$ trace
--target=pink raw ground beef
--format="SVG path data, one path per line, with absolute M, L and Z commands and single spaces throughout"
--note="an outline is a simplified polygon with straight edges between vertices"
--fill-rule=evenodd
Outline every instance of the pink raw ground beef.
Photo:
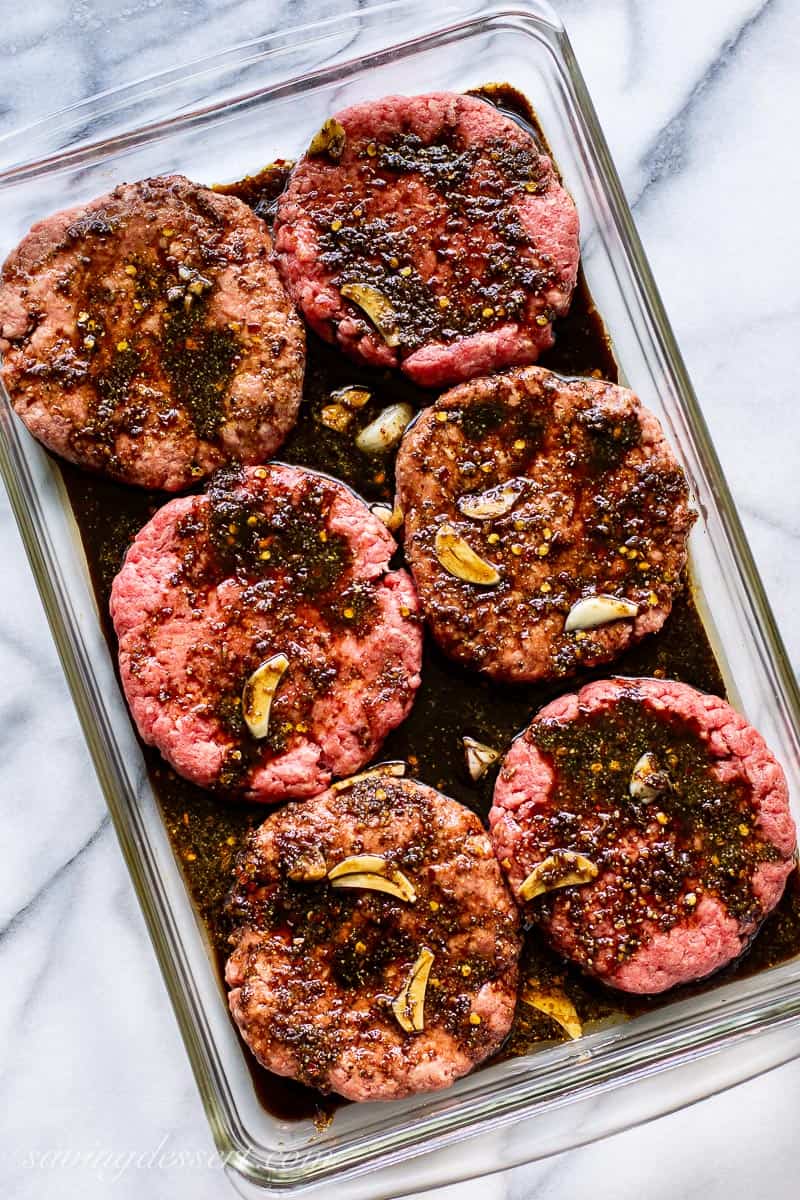
M 137 536 L 112 587 L 111 612 L 119 642 L 119 663 L 125 693 L 143 740 L 156 746 L 179 773 L 204 787 L 228 789 L 259 801 L 311 796 L 325 789 L 333 776 L 351 774 L 372 757 L 387 734 L 408 715 L 419 680 L 422 640 L 414 588 L 407 572 L 387 569 L 396 546 L 392 537 L 355 494 L 338 482 L 315 472 L 279 465 L 219 472 L 204 495 L 176 499 L 161 508 Z M 255 669 L 280 654 L 289 660 L 274 697 L 266 736 L 254 737 L 243 720 L 242 688 Z
M 464 807 L 422 783 L 378 774 L 302 803 L 291 804 L 265 821 L 240 859 L 228 908 L 237 929 L 231 939 L 235 947 L 226 969 L 231 1011 L 245 1040 L 260 1062 L 271 1071 L 356 1100 L 390 1099 L 446 1087 L 497 1049 L 511 1027 L 515 1007 L 519 950 L 518 915 L 479 819 Z M 367 854 L 383 860 L 389 879 L 399 871 L 413 890 L 405 900 L 364 886 L 336 888 L 325 874 L 348 857 Z M 404 1030 L 392 1007 L 424 949 L 433 956 L 417 1029 Z
M 631 992 L 654 993 L 707 976 L 740 955 L 780 898 L 793 865 L 796 841 L 785 776 L 760 735 L 724 701 L 676 682 L 653 679 L 611 679 L 589 685 L 546 706 L 507 754 L 497 781 L 490 821 L 495 848 L 515 895 L 536 867 L 550 859 L 542 874 L 550 890 L 528 901 L 524 909 L 557 951 L 612 986 Z M 594 878 L 576 885 L 557 886 L 574 864 L 574 854 L 582 855 L 598 871 Z
M 576 280 L 579 257 L 578 220 L 574 203 L 561 185 L 549 160 L 526 131 L 483 99 L 449 92 L 410 97 L 391 96 L 350 107 L 336 115 L 338 140 L 327 151 L 314 145 L 298 164 L 278 205 L 274 240 L 284 284 L 314 330 L 356 359 L 377 366 L 401 367 L 416 383 L 432 387 L 473 377 L 503 366 L 532 362 L 553 343 L 552 320 L 566 312 Z M 380 303 L 383 316 L 377 320 L 342 289 L 367 285 L 373 291 L 371 304 Z
M 631 391 L 602 380 L 563 377 L 535 365 L 464 383 L 440 396 L 406 431 L 396 462 L 397 502 L 405 515 L 405 551 L 432 634 L 449 656 L 496 679 L 518 682 L 561 677 L 610 660 L 662 626 L 681 587 L 692 521 L 685 478 L 656 418 Z M 441 556 L 438 539 L 447 528 L 497 573 L 493 584 L 459 576 Z M 566 628 L 572 606 L 597 594 L 625 600 L 634 607 L 630 614 L 589 628 Z
M 295 422 L 300 402 L 304 365 L 304 332 L 270 260 L 271 242 L 265 225 L 240 200 L 216 194 L 177 175 L 120 185 L 110 194 L 38 222 L 6 261 L 0 287 L 0 349 L 3 355 L 3 379 L 18 414 L 36 438 L 64 458 L 129 483 L 174 491 L 185 487 L 228 461 L 261 462 L 277 449 Z

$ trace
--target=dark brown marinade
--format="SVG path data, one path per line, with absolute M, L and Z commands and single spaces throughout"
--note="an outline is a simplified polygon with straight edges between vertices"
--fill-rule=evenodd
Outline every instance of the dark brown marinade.
M 465 734 L 503 750 L 535 712 L 557 695 L 609 674 L 677 679 L 710 693 L 726 694 L 719 668 L 687 583 L 662 630 L 625 653 L 611 667 L 598 668 L 550 685 L 499 686 L 452 664 L 426 639 L 421 687 L 409 719 L 385 742 L 380 759 L 406 758 L 413 775 L 469 806 L 485 819 L 490 803 L 495 771 L 474 784 L 467 773 L 461 739 Z M 388 500 L 393 492 L 393 455 L 369 458 L 354 449 L 354 434 L 388 404 L 404 400 L 416 409 L 430 403 L 436 394 L 418 389 L 398 373 L 379 372 L 352 365 L 336 351 L 309 334 L 304 403 L 296 429 L 281 450 L 281 459 L 334 474 L 370 500 Z M 269 815 L 268 806 L 227 802 L 179 778 L 152 748 L 143 747 L 145 762 L 176 855 L 218 964 L 221 985 L 229 931 L 221 916 L 231 883 L 234 858 L 251 830 Z M 652 998 L 616 993 L 584 975 L 547 949 L 535 928 L 527 934 L 523 959 L 524 976 L 565 992 L 585 1025 L 623 1020 L 787 960 L 800 954 L 800 880 L 795 872 L 777 909 L 767 920 L 745 956 L 711 980 Z M 107 611 L 111 582 L 134 535 L 166 499 L 163 494 L 127 487 L 59 462 L 84 548 L 106 636 L 113 656 L 117 646 Z M 541 365 L 566 375 L 595 375 L 615 382 L 619 376 L 608 336 L 581 274 L 568 315 L 555 324 L 556 344 L 539 360 Z M 245 1053 L 256 1091 L 264 1107 L 280 1119 L 327 1119 L 341 1102 L 266 1071 Z M 522 1002 L 502 1055 L 527 1054 L 566 1036 L 551 1018 Z M 280 162 L 245 180 L 218 189 L 241 198 L 269 220 L 288 169 Z M 350 385 L 366 388 L 373 397 L 343 434 L 318 423 L 334 391 Z M 530 105 L 515 89 L 502 84 L 479 93 L 534 128 L 541 145 L 547 146 Z

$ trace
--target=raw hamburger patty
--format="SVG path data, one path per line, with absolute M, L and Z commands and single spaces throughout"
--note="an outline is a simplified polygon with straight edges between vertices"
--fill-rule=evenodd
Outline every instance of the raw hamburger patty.
M 495 848 L 515 895 L 535 867 L 552 860 L 540 873 L 550 890 L 528 901 L 525 914 L 541 927 L 555 949 L 607 983 L 629 992 L 654 993 L 707 976 L 739 956 L 783 892 L 797 842 L 784 774 L 759 734 L 724 701 L 676 682 L 653 679 L 615 679 L 593 683 L 548 705 L 510 749 L 499 774 L 490 821 Z M 598 871 L 587 883 L 558 887 L 577 852 Z
M 108 195 L 40 221 L 6 260 L 0 292 L 0 349 L 4 355 L 3 378 L 16 410 L 35 437 L 63 457 L 130 483 L 173 491 L 181 488 L 231 459 L 258 463 L 275 451 L 294 423 L 300 402 L 304 363 L 304 333 L 270 261 L 271 241 L 264 225 L 240 200 L 215 194 L 178 175 L 122 185 Z
M 374 774 L 350 786 L 283 809 L 263 823 L 240 861 L 228 911 L 237 926 L 226 973 L 231 1011 L 246 1043 L 267 1069 L 355 1100 L 391 1099 L 446 1087 L 497 1049 L 509 1030 L 515 1009 L 519 942 L 517 913 L 480 822 L 468 809 L 419 782 Z M 392 1005 L 424 955 L 433 955 L 416 1026 L 406 1031 Z M 346 859 L 364 855 L 377 856 L 356 887 L 335 887 L 324 875 Z M 404 899 L 371 888 L 382 877 L 412 885 Z M 412 996 L 396 1004 L 406 1023 L 412 1018 Z
M 365 763 L 409 712 L 419 680 L 421 639 L 414 586 L 406 571 L 388 571 L 394 540 L 363 502 L 343 485 L 315 472 L 279 465 L 245 469 L 226 468 L 213 478 L 205 495 L 175 499 L 160 509 L 137 536 L 112 587 L 111 612 L 119 642 L 119 660 L 123 687 L 142 738 L 157 747 L 178 773 L 201 785 L 243 792 L 250 799 L 266 802 L 321 793 L 334 775 L 348 775 Z M 289 661 L 274 694 L 266 735 L 253 736 L 243 718 L 243 687 L 256 669 L 282 655 Z
M 333 145 L 326 151 L 314 143 L 295 168 L 277 209 L 275 243 L 284 283 L 314 330 L 356 359 L 378 366 L 399 366 L 419 385 L 437 386 L 473 377 L 505 365 L 532 362 L 553 343 L 552 320 L 568 310 L 580 260 L 576 207 L 531 136 L 487 102 L 470 96 L 435 93 L 416 97 L 392 96 L 351 107 L 337 114 Z M 370 315 L 341 289 L 349 285 L 373 288 Z
M 686 540 L 695 515 L 689 510 L 686 482 L 656 419 L 629 390 L 595 379 L 566 379 L 535 366 L 460 385 L 438 399 L 406 432 L 397 459 L 397 497 L 405 516 L 405 547 L 426 617 L 437 640 L 449 655 L 498 679 L 526 681 L 564 676 L 580 667 L 607 662 L 647 634 L 659 629 L 669 613 L 686 560 Z M 611 595 L 636 606 L 635 615 L 609 621 L 613 608 L 606 604 L 605 624 L 565 631 L 572 606 L 591 595 Z M 458 565 L 471 552 L 484 562 L 479 564 Z

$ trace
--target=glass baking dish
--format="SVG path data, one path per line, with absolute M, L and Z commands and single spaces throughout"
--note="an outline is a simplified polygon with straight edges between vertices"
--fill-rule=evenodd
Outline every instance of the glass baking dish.
M 733 702 L 760 728 L 786 768 L 795 804 L 800 793 L 800 703 L 795 682 L 568 39 L 555 13 L 545 3 L 396 0 L 326 22 L 290 29 L 96 98 L 0 140 L 0 250 L 5 254 L 36 218 L 104 192 L 118 182 L 173 171 L 207 182 L 240 178 L 276 157 L 297 155 L 326 115 L 348 103 L 396 91 L 462 90 L 493 80 L 509 81 L 532 100 L 582 218 L 583 268 L 613 341 L 623 377 L 660 417 L 687 471 L 700 517 L 692 536 L 692 567 L 699 603 Z M 275 1119 L 260 1106 L 224 1001 L 215 967 L 168 842 L 103 636 L 83 553 L 57 466 L 16 421 L 4 393 L 0 421 L 0 465 L 80 717 L 177 1016 L 215 1140 L 232 1180 L 244 1195 L 279 1195 L 347 1178 L 347 1197 L 388 1196 L 495 1170 L 573 1146 L 699 1099 L 800 1053 L 795 1024 L 800 1016 L 800 961 L 795 960 L 581 1039 L 482 1070 L 443 1093 L 394 1103 L 345 1107 L 327 1127 Z

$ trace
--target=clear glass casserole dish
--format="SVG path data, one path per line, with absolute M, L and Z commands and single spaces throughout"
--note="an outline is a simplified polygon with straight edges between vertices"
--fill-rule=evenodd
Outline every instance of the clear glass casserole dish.
M 36 218 L 107 191 L 119 181 L 174 171 L 208 182 L 242 177 L 277 156 L 297 155 L 325 116 L 348 103 L 388 93 L 468 88 L 505 79 L 531 98 L 581 216 L 583 264 L 591 291 L 609 330 L 624 379 L 659 416 L 685 468 L 700 515 L 691 543 L 697 597 L 733 702 L 763 733 L 786 769 L 795 803 L 800 791 L 800 697 L 569 43 L 553 10 L 537 1 L 429 4 L 398 0 L 330 21 L 283 32 L 92 100 L 0 141 L 0 250 L 5 255 Z M 345 1107 L 327 1128 L 273 1118 L 260 1106 L 225 1005 L 216 970 L 172 852 L 103 636 L 85 559 L 58 467 L 18 423 L 4 394 L 0 422 L 0 464 L 92 754 L 168 987 L 220 1154 L 241 1192 L 279 1195 L 346 1177 L 349 1197 L 392 1195 L 463 1178 L 555 1152 L 691 1102 L 798 1054 L 795 1023 L 800 1015 L 800 961 L 792 961 L 565 1045 L 483 1069 L 444 1093 L 389 1104 Z

